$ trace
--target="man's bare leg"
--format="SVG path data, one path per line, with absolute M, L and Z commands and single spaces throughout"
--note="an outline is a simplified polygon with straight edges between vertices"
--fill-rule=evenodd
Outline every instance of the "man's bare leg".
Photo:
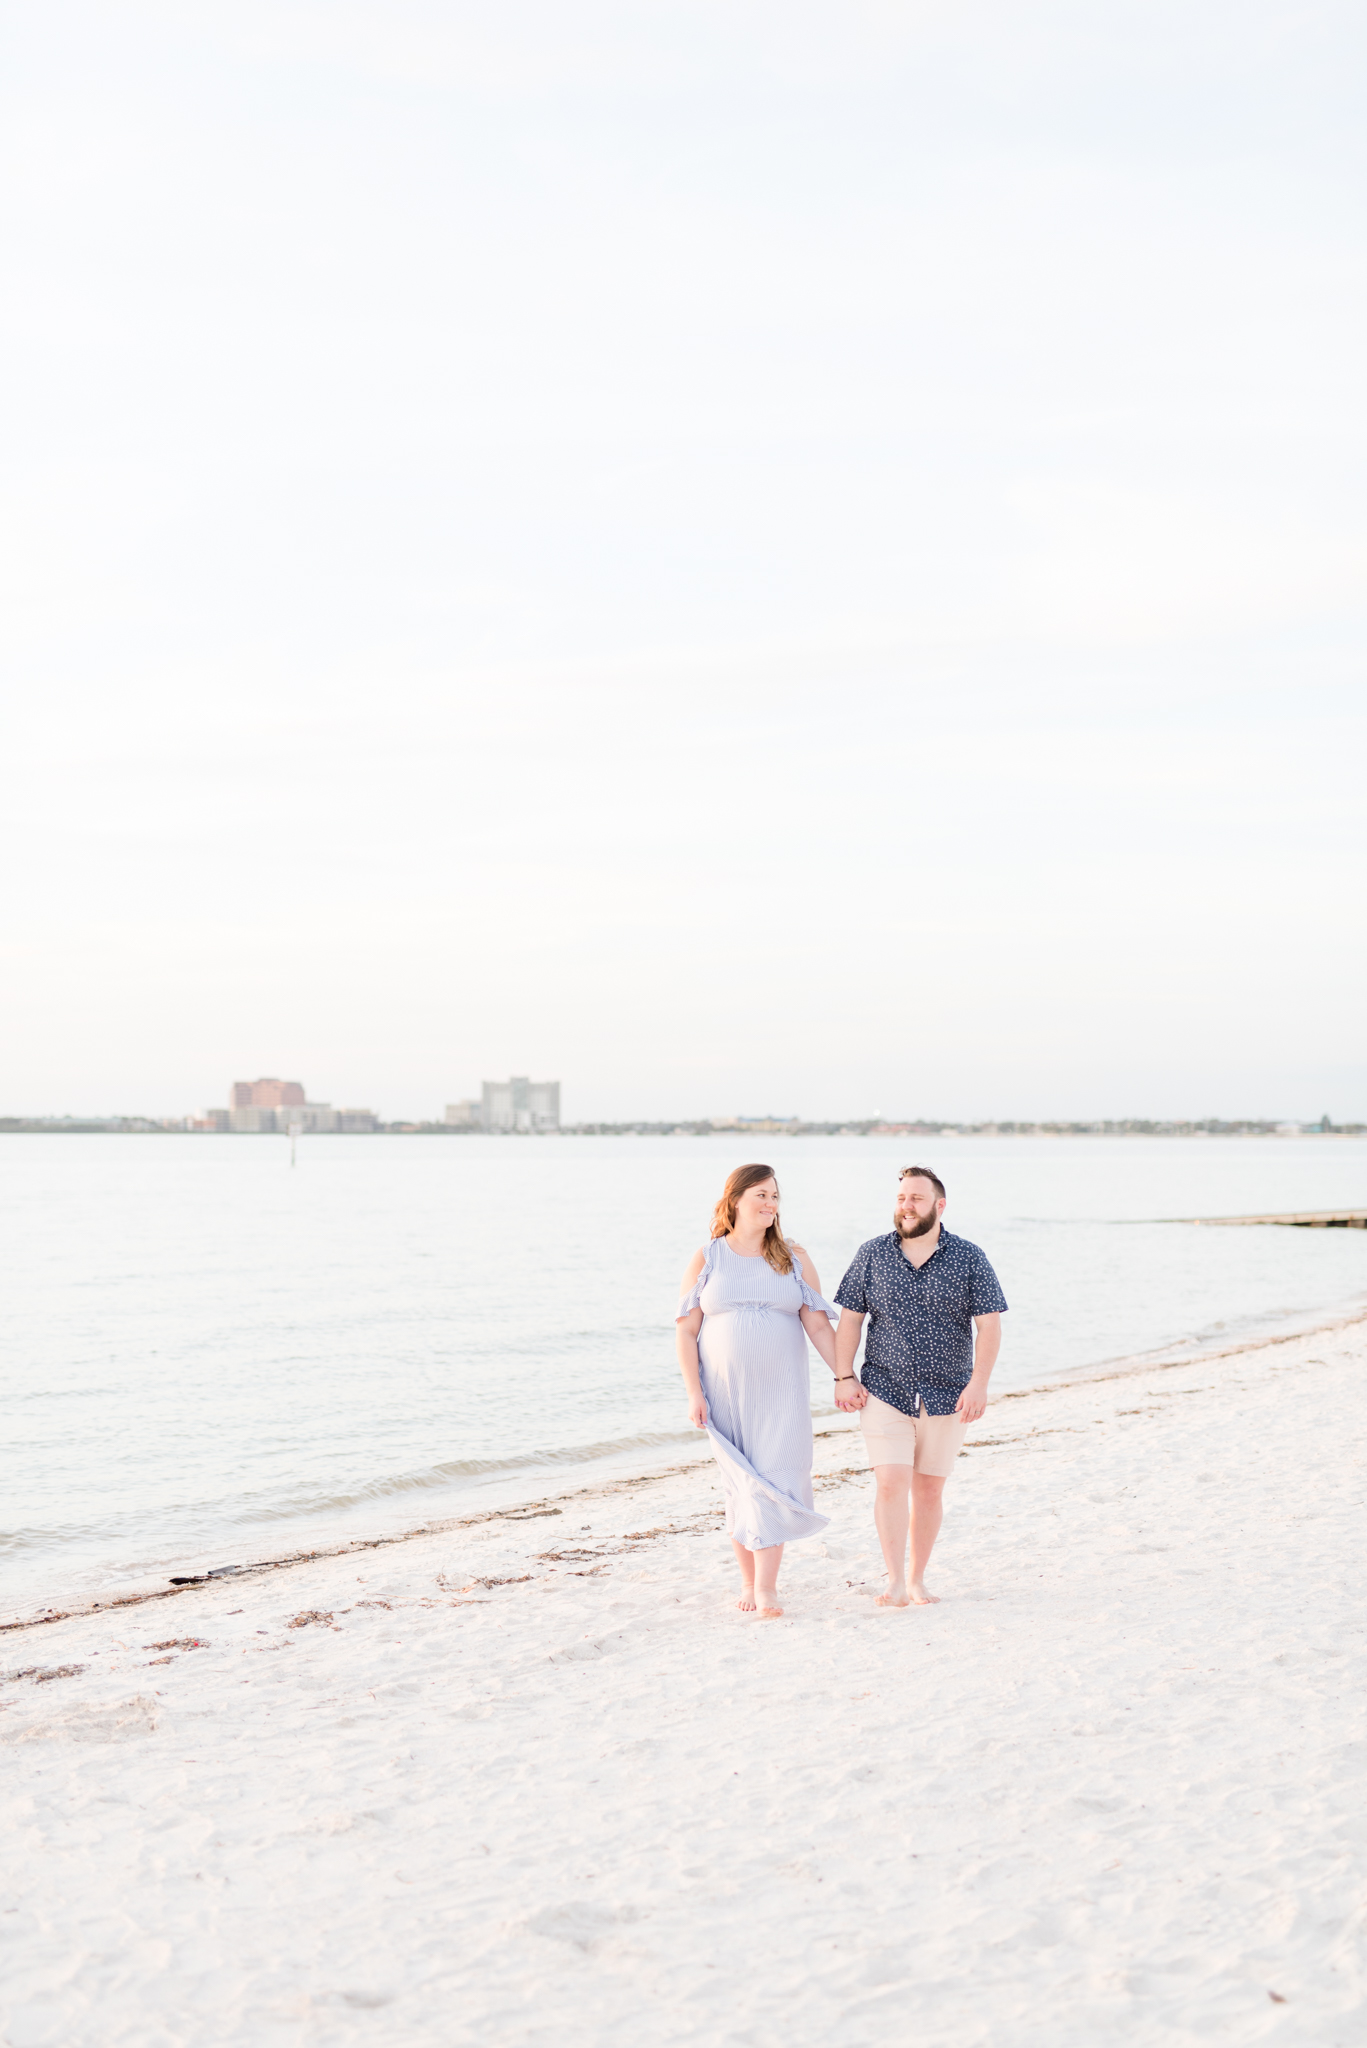
M 761 1618 L 772 1618 L 783 1614 L 776 1590 L 777 1578 L 782 1559 L 784 1546 L 781 1544 L 757 1549 L 752 1553 L 755 1567 L 754 1598 L 757 1610 Z
M 755 1612 L 755 1573 L 756 1565 L 755 1554 L 732 1537 L 733 1547 L 741 1576 L 741 1594 L 737 1604 L 743 1612 Z
M 874 1467 L 876 1490 L 874 1512 L 876 1526 L 888 1574 L 888 1589 L 876 1600 L 879 1606 L 904 1607 L 910 1602 L 906 1581 L 906 1566 L 909 1526 L 908 1494 L 915 1476 L 911 1465 L 889 1464 Z
M 942 1524 L 945 1478 L 919 1472 L 913 1474 L 911 1490 L 911 1577 L 909 1596 L 912 1604 L 936 1604 L 938 1597 L 926 1591 L 924 1573 Z

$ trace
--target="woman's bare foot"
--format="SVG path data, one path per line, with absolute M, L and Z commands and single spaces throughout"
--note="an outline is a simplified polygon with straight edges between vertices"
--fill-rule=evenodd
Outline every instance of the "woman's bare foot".
M 922 1582 L 913 1582 L 909 1590 L 909 1596 L 910 1604 L 939 1604 L 939 1597 L 929 1593 Z
M 765 1591 L 757 1589 L 755 1597 L 756 1606 L 760 1618 L 781 1617 L 784 1611 L 774 1590 Z
M 904 1607 L 910 1604 L 910 1596 L 901 1584 L 889 1586 L 885 1592 L 877 1596 L 876 1604 L 882 1607 Z
M 737 1605 L 742 1612 L 754 1612 L 756 1605 L 753 1586 L 743 1586 Z

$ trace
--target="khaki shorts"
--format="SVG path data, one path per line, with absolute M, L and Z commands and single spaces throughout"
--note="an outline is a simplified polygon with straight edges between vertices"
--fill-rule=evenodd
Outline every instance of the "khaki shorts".
M 969 1425 L 957 1415 L 930 1415 L 923 1406 L 914 1418 L 870 1395 L 859 1416 L 869 1465 L 899 1464 L 913 1467 L 915 1471 L 927 1475 L 949 1478 Z

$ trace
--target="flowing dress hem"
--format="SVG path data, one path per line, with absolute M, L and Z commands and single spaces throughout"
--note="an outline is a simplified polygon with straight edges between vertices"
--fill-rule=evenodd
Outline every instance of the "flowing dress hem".
M 733 1443 L 708 1421 L 708 1434 L 722 1472 L 727 1495 L 729 1534 L 747 1549 L 766 1548 L 815 1535 L 828 1526 L 830 1519 L 786 1493 L 758 1472 Z

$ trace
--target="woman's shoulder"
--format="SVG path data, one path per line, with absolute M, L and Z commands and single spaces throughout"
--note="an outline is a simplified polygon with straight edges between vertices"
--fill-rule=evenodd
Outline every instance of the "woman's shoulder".
M 691 1285 L 697 1278 L 706 1263 L 711 1246 L 709 1244 L 698 1248 L 691 1258 L 685 1270 L 685 1283 Z
M 802 1272 L 809 1285 L 814 1284 L 813 1277 L 815 1270 L 809 1255 L 805 1248 L 794 1238 L 787 1238 L 785 1241 L 792 1259 Z

